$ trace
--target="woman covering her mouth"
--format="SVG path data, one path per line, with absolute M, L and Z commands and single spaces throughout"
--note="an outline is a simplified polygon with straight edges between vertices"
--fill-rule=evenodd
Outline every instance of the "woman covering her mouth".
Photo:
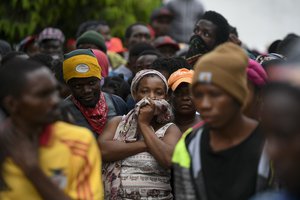
M 103 167 L 103 176 L 105 187 L 105 199 L 127 199 L 148 198 L 173 199 L 170 182 L 170 173 L 171 159 L 174 147 L 181 136 L 181 132 L 177 126 L 171 122 L 173 118 L 171 107 L 167 102 L 168 86 L 166 79 L 161 73 L 155 70 L 143 70 L 138 72 L 132 82 L 131 89 L 133 97 L 137 103 L 134 109 L 129 112 L 126 116 L 114 118 L 109 122 L 104 131 L 98 140 L 102 151 L 103 161 L 106 162 Z

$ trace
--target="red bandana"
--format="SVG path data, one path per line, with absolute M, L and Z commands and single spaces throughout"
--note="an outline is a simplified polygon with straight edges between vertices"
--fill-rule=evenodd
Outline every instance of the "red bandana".
M 102 132 L 106 123 L 107 119 L 108 111 L 108 107 L 105 100 L 103 93 L 101 93 L 100 96 L 99 100 L 95 107 L 93 108 L 83 107 L 85 106 L 81 105 L 72 95 L 72 100 L 73 102 L 78 108 L 87 120 L 90 125 L 94 131 L 100 135 Z
M 52 133 L 52 126 L 51 124 L 46 126 L 45 126 L 42 133 L 41 134 L 39 138 L 39 142 L 40 146 L 48 146 L 50 142 L 53 131 Z

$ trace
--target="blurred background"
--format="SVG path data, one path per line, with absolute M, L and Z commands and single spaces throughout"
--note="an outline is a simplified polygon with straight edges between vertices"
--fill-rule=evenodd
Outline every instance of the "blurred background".
M 105 19 L 111 27 L 111 34 L 118 37 L 123 38 L 124 31 L 128 25 L 138 21 L 148 23 L 153 9 L 160 6 L 168 1 L 156 0 L 33 0 L 1 0 L 0 9 L 1 16 L 0 21 L 0 38 L 5 39 L 12 43 L 17 43 L 28 35 L 39 33 L 44 28 L 48 26 L 56 27 L 63 30 L 67 38 L 72 38 L 76 36 L 76 31 L 80 23 L 89 20 Z M 277 39 L 281 39 L 290 32 L 300 34 L 300 15 L 298 9 L 300 6 L 300 0 L 253 0 L 249 1 L 243 0 L 202 0 L 205 10 L 214 10 L 222 14 L 228 19 L 229 23 L 237 28 L 240 38 L 249 48 L 258 50 L 263 52 L 271 42 Z
M 250 0 L 202 0 L 203 3 L 206 10 L 215 10 L 225 16 L 231 25 L 237 27 L 240 39 L 250 48 L 264 51 L 271 42 L 277 39 L 281 39 L 289 33 L 293 32 L 298 35 L 300 34 L 300 15 L 299 10 L 300 4 L 300 0 Z

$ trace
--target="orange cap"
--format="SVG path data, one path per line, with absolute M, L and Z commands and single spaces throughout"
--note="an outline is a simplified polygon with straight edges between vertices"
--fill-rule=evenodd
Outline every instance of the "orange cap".
M 168 84 L 170 88 L 174 91 L 175 91 L 178 86 L 182 83 L 187 83 L 191 84 L 192 82 L 193 77 L 194 73 L 194 70 L 189 70 L 185 68 L 183 68 L 176 71 L 177 72 L 172 73 L 168 80 Z
M 108 41 L 105 42 L 105 43 L 107 47 L 108 51 L 119 53 L 121 53 L 125 51 L 124 47 L 123 46 L 122 41 L 118 38 L 114 37 L 112 38 Z

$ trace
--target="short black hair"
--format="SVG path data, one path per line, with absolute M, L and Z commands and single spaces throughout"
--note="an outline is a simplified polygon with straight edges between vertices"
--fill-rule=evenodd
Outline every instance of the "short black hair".
M 154 51 L 156 50 L 152 45 L 148 43 L 142 42 L 143 43 L 138 43 L 133 45 L 129 50 L 129 57 L 136 57 L 138 56 L 145 51 Z
M 277 50 L 279 45 L 282 40 L 278 40 L 280 39 L 273 41 L 268 48 L 268 53 L 277 53 Z
M 2 58 L 1 63 L 1 65 L 3 65 L 10 60 L 17 57 L 25 59 L 29 58 L 28 54 L 24 53 L 26 52 L 18 51 L 12 51 L 8 53 Z
M 54 70 L 54 67 L 55 63 L 53 57 L 48 54 L 43 53 L 39 53 L 34 55 L 31 57 L 31 59 L 36 61 L 42 64 L 47 67 L 52 71 Z
M 228 22 L 225 17 L 218 13 L 214 11 L 206 11 L 200 20 L 202 19 L 210 21 L 217 26 L 217 28 L 216 41 L 217 45 L 225 42 L 228 41 L 230 32 L 230 26 Z
M 112 93 L 110 90 L 113 90 L 113 95 L 114 94 L 120 97 L 125 101 L 126 101 L 126 99 L 130 93 L 130 86 L 122 77 L 118 76 L 114 77 L 105 77 L 103 86 L 102 87 L 102 91 L 109 93 Z
M 289 57 L 297 51 L 299 46 L 298 47 L 300 40 L 300 36 L 293 33 L 290 33 L 278 44 L 277 53 L 287 57 Z
M 2 105 L 4 97 L 10 95 L 18 97 L 21 93 L 26 83 L 26 76 L 28 73 L 44 67 L 46 67 L 44 65 L 35 61 L 31 59 L 25 59 L 16 57 L 11 59 L 2 65 L 0 69 L 0 99 L 1 105 Z
M 66 83 L 63 76 L 63 61 L 59 60 L 55 60 L 55 62 L 53 66 L 52 72 L 54 73 L 55 77 L 56 78 L 58 82 L 65 84 L 66 84 Z
M 86 21 L 80 24 L 77 30 L 76 34 L 76 38 L 80 37 L 83 33 L 89 30 L 96 30 L 98 26 L 98 25 L 102 24 L 102 19 L 101 21 L 99 20 L 100 21 L 96 20 L 90 20 Z
M 143 23 L 139 22 L 132 24 L 126 28 L 125 35 L 125 39 L 126 39 L 130 38 L 133 31 L 133 28 L 136 26 L 143 26 L 147 27 L 147 25 Z
M 229 26 L 230 30 L 230 34 L 234 34 L 236 37 L 239 37 L 239 35 L 237 31 L 237 28 L 230 25 Z
M 171 58 L 159 58 L 155 60 L 152 64 L 152 69 L 159 71 L 165 71 L 169 73 L 169 75 L 170 75 L 179 69 L 184 68 L 188 69 L 192 69 L 191 65 L 183 58 L 179 57 L 173 57 Z
M 159 51 L 155 49 L 156 50 L 146 50 L 139 54 L 138 57 L 140 57 L 146 55 L 154 55 L 158 57 L 159 58 L 163 56 Z

